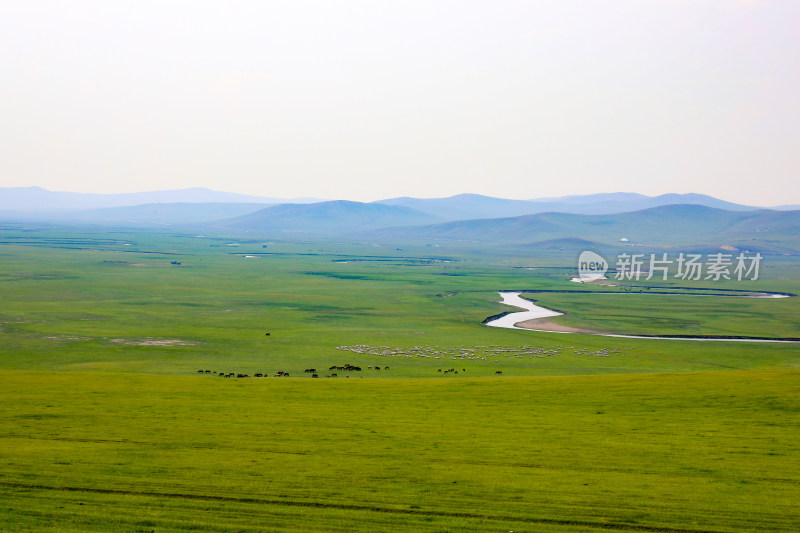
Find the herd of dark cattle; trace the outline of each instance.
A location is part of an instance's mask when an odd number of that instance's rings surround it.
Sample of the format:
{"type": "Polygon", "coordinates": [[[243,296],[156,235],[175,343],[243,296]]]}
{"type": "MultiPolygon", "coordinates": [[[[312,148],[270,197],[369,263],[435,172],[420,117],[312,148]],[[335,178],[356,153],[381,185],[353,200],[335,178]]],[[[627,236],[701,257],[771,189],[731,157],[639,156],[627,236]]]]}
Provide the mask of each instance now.
{"type": "MultiPolygon", "coordinates": [[[[216,371],[200,369],[196,373],[203,374],[214,374],[219,377],[228,378],[250,378],[249,374],[229,372],[216,372],[216,371]]],[[[328,368],[329,371],[340,371],[349,372],[354,371],[358,372],[363,371],[361,367],[349,364],[342,366],[334,365],[328,368]]],[[[310,374],[312,378],[318,378],[320,377],[315,368],[306,368],[303,373],[310,374]]],[[[277,371],[272,377],[290,377],[289,372],[277,371]]],[[[252,376],[256,378],[263,377],[269,377],[269,373],[256,373],[252,376]]],[[[368,366],[368,370],[381,370],[381,366],[368,366]]],[[[328,378],[338,377],[338,373],[331,373],[324,376],[328,378]]],[[[385,366],[383,370],[389,370],[390,366],[385,366]]]]}
{"type": "MultiPolygon", "coordinates": [[[[225,378],[250,378],[249,374],[229,372],[218,372],[200,369],[196,373],[203,374],[213,374],[225,378]]],[[[342,366],[333,365],[329,367],[328,371],[358,372],[363,371],[361,367],[349,364],[342,366]]],[[[303,373],[310,374],[312,378],[320,378],[316,368],[306,368],[303,373]]],[[[437,373],[450,374],[460,374],[455,368],[444,369],[444,371],[440,368],[437,373]]],[[[272,377],[290,377],[289,372],[277,371],[272,377]]],[[[269,373],[255,373],[252,377],[258,378],[265,377],[269,377],[269,373]]],[[[377,365],[375,366],[367,366],[368,370],[375,370],[380,371],[382,367],[377,365]]],[[[332,378],[339,377],[337,373],[333,372],[324,376],[327,378],[332,378]]],[[[494,374],[501,375],[502,371],[497,370],[494,374]]],[[[389,370],[390,366],[384,366],[383,370],[389,370]]],[[[462,372],[466,372],[466,368],[462,368],[462,372]]]]}

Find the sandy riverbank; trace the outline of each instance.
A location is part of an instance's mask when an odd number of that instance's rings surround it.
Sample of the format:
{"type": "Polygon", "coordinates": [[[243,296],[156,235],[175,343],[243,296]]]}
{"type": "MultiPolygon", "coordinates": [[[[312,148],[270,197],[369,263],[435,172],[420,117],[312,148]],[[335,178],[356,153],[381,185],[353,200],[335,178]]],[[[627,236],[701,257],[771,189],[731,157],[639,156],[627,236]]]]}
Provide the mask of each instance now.
{"type": "Polygon", "coordinates": [[[551,318],[539,318],[522,321],[515,324],[518,328],[542,331],[569,333],[598,334],[603,334],[601,332],[565,325],[556,322],[551,318]]]}

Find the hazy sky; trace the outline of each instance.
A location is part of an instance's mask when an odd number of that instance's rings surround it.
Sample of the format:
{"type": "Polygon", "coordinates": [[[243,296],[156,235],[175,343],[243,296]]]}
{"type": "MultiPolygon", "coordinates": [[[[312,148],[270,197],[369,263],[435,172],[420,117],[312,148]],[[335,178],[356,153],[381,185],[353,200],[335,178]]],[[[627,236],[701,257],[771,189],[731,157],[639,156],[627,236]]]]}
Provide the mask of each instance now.
{"type": "Polygon", "coordinates": [[[401,196],[435,197],[470,192],[520,199],[594,192],[630,191],[644,193],[699,192],[753,205],[800,203],[800,6],[798,0],[412,1],[288,1],[0,0],[0,187],[37,185],[54,190],[122,192],[202,186],[220,190],[281,197],[309,196],[361,200],[401,196]]]}

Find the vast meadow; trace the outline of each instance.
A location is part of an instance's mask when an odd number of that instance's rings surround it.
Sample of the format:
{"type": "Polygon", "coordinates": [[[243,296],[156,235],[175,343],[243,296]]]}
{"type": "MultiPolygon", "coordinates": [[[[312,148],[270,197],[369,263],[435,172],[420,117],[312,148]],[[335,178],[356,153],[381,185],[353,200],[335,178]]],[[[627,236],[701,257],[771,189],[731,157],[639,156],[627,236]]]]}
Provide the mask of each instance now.
{"type": "MultiPolygon", "coordinates": [[[[517,531],[788,531],[800,529],[800,417],[800,344],[790,343],[637,339],[499,329],[482,324],[487,317],[512,310],[500,304],[499,290],[518,290],[545,306],[567,312],[562,323],[611,333],[714,335],[786,338],[799,337],[800,298],[769,299],[653,294],[664,282],[612,288],[570,283],[576,259],[573,255],[464,244],[242,238],[222,234],[78,227],[3,225],[0,236],[0,528],[11,531],[517,531]]],[[[759,281],[691,283],[694,288],[800,293],[797,257],[767,256],[759,281]]]]}

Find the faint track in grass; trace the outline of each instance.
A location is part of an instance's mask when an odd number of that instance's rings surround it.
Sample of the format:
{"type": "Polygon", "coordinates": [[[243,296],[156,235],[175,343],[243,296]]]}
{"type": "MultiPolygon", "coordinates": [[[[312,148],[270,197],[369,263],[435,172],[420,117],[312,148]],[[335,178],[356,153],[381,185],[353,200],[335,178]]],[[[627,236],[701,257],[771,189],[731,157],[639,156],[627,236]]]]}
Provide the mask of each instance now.
{"type": "Polygon", "coordinates": [[[0,481],[0,487],[12,489],[101,494],[110,495],[148,497],[198,501],[223,502],[305,508],[330,509],[404,515],[423,516],[447,518],[460,518],[506,522],[517,522],[627,531],[643,531],[657,533],[725,533],[720,530],[677,528],[641,525],[613,522],[596,522],[580,520],[512,516],[452,511],[439,511],[419,509],[405,509],[367,505],[260,498],[193,494],[80,487],[56,486],[0,481]]]}

